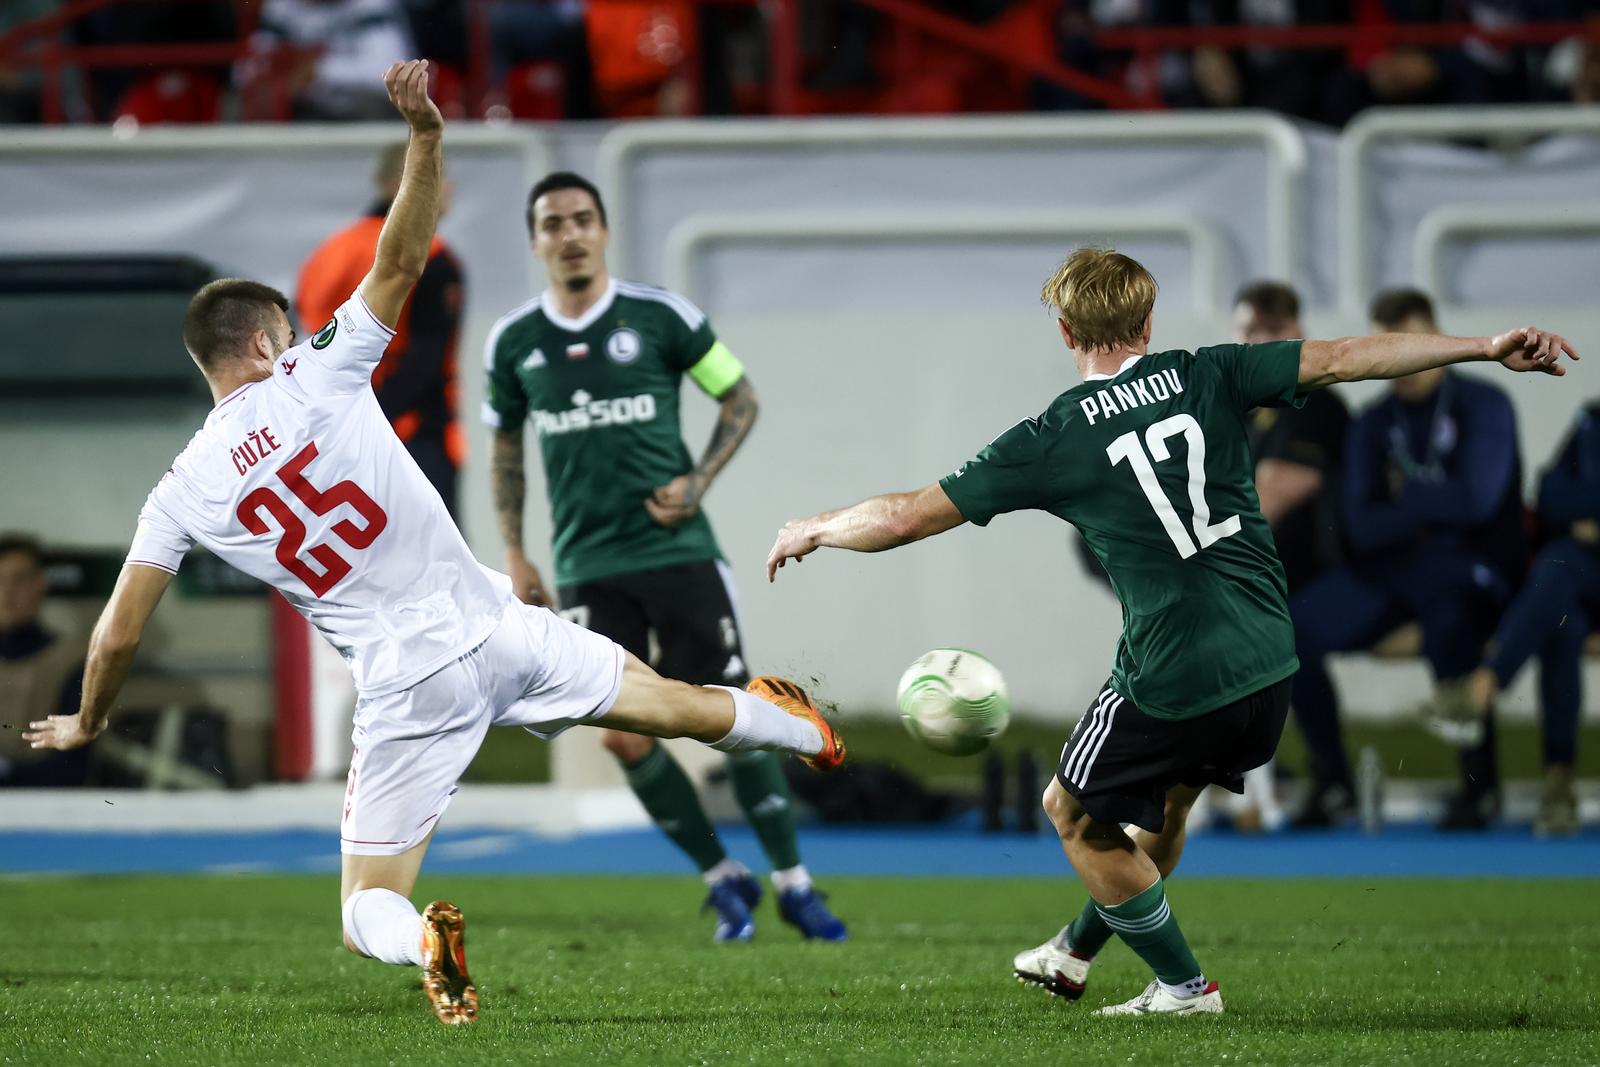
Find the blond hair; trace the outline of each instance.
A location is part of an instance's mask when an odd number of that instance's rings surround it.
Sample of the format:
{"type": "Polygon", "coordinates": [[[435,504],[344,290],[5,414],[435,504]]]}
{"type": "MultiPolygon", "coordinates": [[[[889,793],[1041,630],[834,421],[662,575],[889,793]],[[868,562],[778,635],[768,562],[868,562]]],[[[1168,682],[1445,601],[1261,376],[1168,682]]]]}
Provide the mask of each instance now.
{"type": "Polygon", "coordinates": [[[1081,248],[1070,254],[1045,283],[1040,298],[1066,324],[1077,350],[1107,349],[1140,342],[1156,296],[1157,285],[1151,273],[1134,259],[1108,248],[1081,248]]]}

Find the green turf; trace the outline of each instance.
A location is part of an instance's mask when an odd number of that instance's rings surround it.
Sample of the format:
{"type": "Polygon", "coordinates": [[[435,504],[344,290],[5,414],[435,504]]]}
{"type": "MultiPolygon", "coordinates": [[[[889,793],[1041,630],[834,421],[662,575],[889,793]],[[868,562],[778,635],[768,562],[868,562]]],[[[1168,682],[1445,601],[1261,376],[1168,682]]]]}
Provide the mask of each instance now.
{"type": "Polygon", "coordinates": [[[7,880],[0,928],[0,1063],[333,1064],[1053,1064],[1577,1064],[1600,1057],[1600,930],[1591,883],[1576,881],[1174,881],[1169,897],[1203,964],[1221,982],[1230,1014],[1220,1018],[1144,1020],[1092,1019],[1087,1009],[1142,989],[1146,975],[1126,948],[1113,942],[1097,966],[1084,1001],[1071,1005],[1009,980],[1010,955],[1051,935],[1079,898],[1070,883],[837,878],[829,886],[855,937],[849,945],[800,944],[763,903],[755,944],[713,947],[692,879],[435,877],[418,886],[418,899],[448,893],[469,915],[469,950],[484,999],[480,1023],[460,1031],[434,1024],[417,989],[416,972],[352,958],[339,950],[334,878],[233,876],[7,880]]]}
{"type": "MultiPolygon", "coordinates": [[[[983,759],[942,756],[912,741],[896,719],[848,717],[842,721],[853,759],[890,761],[933,787],[977,793],[980,783],[983,759]]],[[[1370,723],[1357,721],[1347,725],[1347,739],[1352,755],[1370,743],[1382,754],[1388,773],[1394,778],[1453,779],[1458,774],[1455,751],[1414,722],[1370,723]]],[[[521,730],[492,730],[467,780],[491,782],[544,781],[549,780],[549,746],[521,730]]],[[[1006,755],[1030,748],[1048,771],[1052,770],[1068,729],[1060,724],[1018,718],[995,748],[1006,755]]],[[[1503,775],[1509,779],[1540,777],[1539,733],[1534,723],[1502,723],[1499,734],[1503,775]]],[[[1591,723],[1583,730],[1579,741],[1580,775],[1594,773],[1596,753],[1600,753],[1600,723],[1591,723]]],[[[1286,729],[1279,757],[1284,767],[1298,771],[1306,765],[1303,744],[1296,728],[1286,729]]]]}

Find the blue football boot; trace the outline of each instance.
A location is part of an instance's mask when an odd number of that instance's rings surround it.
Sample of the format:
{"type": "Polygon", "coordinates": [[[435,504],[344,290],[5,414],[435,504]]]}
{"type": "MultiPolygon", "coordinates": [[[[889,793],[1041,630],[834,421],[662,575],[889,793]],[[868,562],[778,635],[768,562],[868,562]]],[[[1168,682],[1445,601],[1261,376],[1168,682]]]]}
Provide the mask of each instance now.
{"type": "Polygon", "coordinates": [[[761,899],[762,891],[760,882],[748,872],[720,880],[711,886],[701,911],[715,910],[718,920],[714,933],[714,942],[749,942],[755,935],[755,925],[751,912],[761,899]]]}
{"type": "Polygon", "coordinates": [[[827,906],[824,896],[812,886],[780,892],[778,896],[778,908],[782,919],[799,930],[805,938],[837,942],[847,940],[848,935],[846,926],[827,906]]]}

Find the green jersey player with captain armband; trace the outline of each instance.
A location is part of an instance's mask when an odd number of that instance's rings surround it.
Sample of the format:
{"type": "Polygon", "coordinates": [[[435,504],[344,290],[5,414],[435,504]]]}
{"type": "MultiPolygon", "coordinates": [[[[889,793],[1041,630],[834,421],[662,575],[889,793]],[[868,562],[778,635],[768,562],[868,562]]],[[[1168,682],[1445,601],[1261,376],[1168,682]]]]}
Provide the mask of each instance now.
{"type": "MultiPolygon", "coordinates": [[[[717,339],[705,315],[687,299],[666,290],[612,278],[606,265],[609,228],[600,191],[577,174],[554,173],[533,186],[526,212],[533,250],[546,266],[550,288],[498,321],[488,340],[485,418],[494,427],[493,490],[513,582],[524,601],[553,605],[551,595],[523,549],[524,423],[532,424],[544,464],[552,519],[555,580],[561,613],[648,660],[653,633],[661,673],[679,680],[739,686],[747,683],[733,583],[701,503],[707,488],[739,447],[757,417],[757,397],[738,359],[717,339]],[[679,430],[680,385],[686,375],[720,406],[716,429],[699,461],[692,459],[679,430]]],[[[709,888],[707,906],[717,912],[716,940],[745,941],[754,935],[753,911],[763,891],[752,873],[727,855],[686,773],[654,739],[606,731],[602,743],[623,765],[628,782],[656,823],[698,865],[709,888]]],[[[778,759],[764,751],[729,759],[732,788],[771,862],[780,915],[808,938],[843,941],[847,931],[818,895],[800,859],[789,793],[778,759]]]]}

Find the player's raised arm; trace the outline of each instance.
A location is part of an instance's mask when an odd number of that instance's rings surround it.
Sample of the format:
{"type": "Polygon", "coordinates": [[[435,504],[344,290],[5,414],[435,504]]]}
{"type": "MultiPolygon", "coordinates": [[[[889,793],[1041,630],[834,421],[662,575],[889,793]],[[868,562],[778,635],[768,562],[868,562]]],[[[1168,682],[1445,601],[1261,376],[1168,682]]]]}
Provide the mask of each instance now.
{"type": "Polygon", "coordinates": [[[395,327],[406,300],[424,270],[439,217],[442,176],[442,116],[428,95],[428,63],[420,60],[392,65],[384,79],[391,100],[411,127],[400,187],[379,236],[373,265],[358,289],[371,312],[387,327],[395,327]]]}
{"type": "Polygon", "coordinates": [[[32,723],[22,737],[36,749],[72,750],[88,743],[105,730],[110,708],[126,677],[148,621],[173,577],[169,572],[150,566],[131,564],[123,567],[112,595],[93,630],[85,668],[79,713],[72,715],[56,715],[32,723]]]}
{"type": "Polygon", "coordinates": [[[934,483],[918,491],[880,495],[847,508],[788,523],[781,529],[767,560],[768,581],[775,580],[776,573],[790,558],[798,561],[819,547],[833,547],[862,552],[877,552],[897,547],[944,532],[967,521],[940,484],[934,483]]]}
{"type": "Polygon", "coordinates": [[[1305,341],[1301,347],[1299,385],[1302,390],[1320,388],[1339,382],[1396,378],[1451,364],[1476,361],[1496,361],[1516,372],[1536,371],[1559,376],[1567,372],[1559,360],[1563,353],[1575,361],[1579,355],[1565,338],[1533,327],[1523,327],[1492,337],[1467,338],[1415,333],[1390,333],[1325,341],[1305,341]]]}

